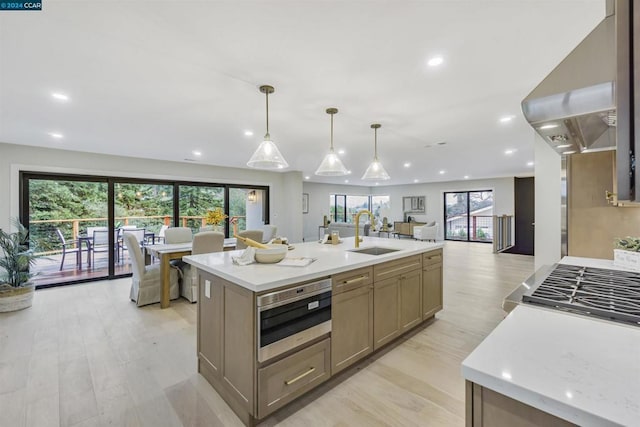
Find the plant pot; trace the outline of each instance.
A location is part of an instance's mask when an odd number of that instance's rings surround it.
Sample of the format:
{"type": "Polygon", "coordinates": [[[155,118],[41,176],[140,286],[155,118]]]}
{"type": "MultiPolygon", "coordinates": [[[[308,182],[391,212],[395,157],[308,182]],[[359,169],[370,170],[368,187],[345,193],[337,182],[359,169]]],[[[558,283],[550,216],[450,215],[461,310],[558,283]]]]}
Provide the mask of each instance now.
{"type": "Polygon", "coordinates": [[[640,252],[629,251],[621,249],[614,249],[614,266],[616,267],[623,268],[629,270],[640,271],[640,252]]]}
{"type": "Polygon", "coordinates": [[[15,288],[11,287],[5,284],[0,284],[0,312],[9,312],[21,310],[29,307],[32,305],[35,287],[33,283],[29,283],[23,287],[15,288]]]}

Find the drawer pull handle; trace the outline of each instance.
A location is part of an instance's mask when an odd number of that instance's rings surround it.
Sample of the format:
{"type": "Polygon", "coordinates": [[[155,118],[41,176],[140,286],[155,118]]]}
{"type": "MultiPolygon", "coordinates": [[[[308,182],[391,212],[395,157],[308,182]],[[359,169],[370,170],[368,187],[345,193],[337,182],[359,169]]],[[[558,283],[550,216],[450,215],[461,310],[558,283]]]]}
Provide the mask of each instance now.
{"type": "Polygon", "coordinates": [[[346,285],[359,282],[364,280],[367,276],[364,275],[353,279],[343,281],[343,284],[346,285]]]}
{"type": "Polygon", "coordinates": [[[380,276],[389,274],[394,273],[398,271],[406,270],[407,269],[416,266],[420,266],[420,263],[411,263],[413,264],[404,265],[400,267],[387,271],[384,272],[379,274],[380,276]]]}
{"type": "Polygon", "coordinates": [[[315,371],[315,367],[310,367],[310,369],[294,378],[293,379],[284,381],[285,385],[290,385],[294,383],[307,376],[315,371]]]}

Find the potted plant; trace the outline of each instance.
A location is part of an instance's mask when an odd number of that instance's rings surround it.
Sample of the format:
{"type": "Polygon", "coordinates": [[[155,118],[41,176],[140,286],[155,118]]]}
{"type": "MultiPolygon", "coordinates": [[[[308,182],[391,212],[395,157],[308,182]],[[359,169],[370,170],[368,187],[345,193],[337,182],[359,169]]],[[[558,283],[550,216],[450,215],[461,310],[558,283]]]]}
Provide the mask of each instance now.
{"type": "Polygon", "coordinates": [[[15,221],[16,232],[10,233],[0,229],[0,248],[2,251],[0,258],[0,312],[6,312],[20,310],[32,306],[34,291],[34,284],[30,281],[36,274],[31,272],[31,268],[34,264],[37,257],[32,249],[29,249],[28,239],[29,235],[28,230],[19,222],[15,221]]]}
{"type": "Polygon", "coordinates": [[[640,271],[640,238],[634,237],[627,237],[625,238],[620,238],[615,240],[614,257],[614,266],[633,270],[640,271]]]}
{"type": "Polygon", "coordinates": [[[218,207],[212,210],[208,210],[205,216],[205,223],[212,226],[213,231],[224,232],[222,225],[223,221],[228,217],[225,215],[223,209],[218,207]]]}

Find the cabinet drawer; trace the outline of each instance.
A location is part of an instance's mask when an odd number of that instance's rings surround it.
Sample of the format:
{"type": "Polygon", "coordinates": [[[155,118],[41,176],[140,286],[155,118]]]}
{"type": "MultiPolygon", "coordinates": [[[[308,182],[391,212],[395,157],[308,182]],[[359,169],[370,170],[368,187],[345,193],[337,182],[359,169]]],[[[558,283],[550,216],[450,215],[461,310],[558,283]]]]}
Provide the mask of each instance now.
{"type": "Polygon", "coordinates": [[[354,270],[332,276],[333,288],[333,295],[337,294],[361,287],[362,286],[373,284],[373,267],[363,268],[354,270]]]}
{"type": "Polygon", "coordinates": [[[422,266],[422,255],[416,255],[397,260],[391,261],[376,265],[374,265],[374,275],[375,281],[384,280],[388,278],[403,274],[416,269],[420,269],[422,266]]]}
{"type": "Polygon", "coordinates": [[[425,268],[430,265],[439,264],[443,263],[442,262],[442,249],[438,249],[433,251],[427,252],[423,254],[423,267],[425,268]]]}
{"type": "Polygon", "coordinates": [[[328,338],[270,365],[258,370],[258,419],[263,418],[328,379],[330,372],[330,339],[328,338]]]}

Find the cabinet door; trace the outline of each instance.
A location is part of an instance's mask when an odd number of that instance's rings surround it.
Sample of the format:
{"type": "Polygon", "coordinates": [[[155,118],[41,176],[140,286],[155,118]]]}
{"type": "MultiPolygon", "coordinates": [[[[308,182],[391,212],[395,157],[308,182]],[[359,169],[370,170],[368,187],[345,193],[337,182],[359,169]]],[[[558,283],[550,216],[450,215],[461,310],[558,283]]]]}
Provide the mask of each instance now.
{"type": "Polygon", "coordinates": [[[403,332],[419,324],[422,320],[422,274],[421,270],[416,270],[401,276],[400,289],[400,305],[401,331],[403,332]]]}
{"type": "Polygon", "coordinates": [[[217,278],[206,273],[199,272],[198,319],[198,360],[199,372],[203,368],[209,370],[214,377],[219,378],[221,374],[222,348],[222,284],[216,282],[217,278]]]}
{"type": "Polygon", "coordinates": [[[443,308],[443,272],[442,263],[437,264],[433,264],[425,267],[422,278],[423,287],[422,292],[422,308],[423,312],[422,319],[428,319],[443,308]]]}
{"type": "Polygon", "coordinates": [[[332,314],[331,351],[332,375],[351,365],[373,351],[373,285],[367,285],[353,290],[334,295],[332,299],[332,314]]]}
{"type": "Polygon", "coordinates": [[[388,279],[375,282],[374,287],[374,349],[377,349],[400,335],[400,315],[399,310],[400,304],[399,297],[400,277],[396,276],[388,279]]]}

